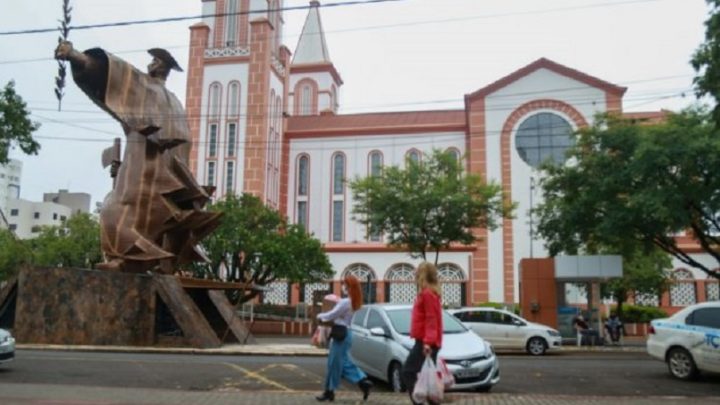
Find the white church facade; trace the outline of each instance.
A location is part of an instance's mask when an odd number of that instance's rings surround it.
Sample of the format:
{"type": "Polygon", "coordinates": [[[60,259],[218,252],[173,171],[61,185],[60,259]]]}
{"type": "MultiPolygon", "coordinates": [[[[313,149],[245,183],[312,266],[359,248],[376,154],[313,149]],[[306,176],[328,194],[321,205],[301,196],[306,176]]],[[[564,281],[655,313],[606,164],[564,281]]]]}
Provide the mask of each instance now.
{"type": "MultiPolygon", "coordinates": [[[[348,272],[371,282],[372,301],[411,302],[413,296],[413,268],[419,261],[386,246],[378,235],[367,235],[363,226],[351,218],[353,198],[345,179],[368,176],[383,166],[404,164],[406,158],[420,159],[434,149],[449,150],[464,158],[468,170],[500,185],[518,205],[515,219],[507,219],[495,231],[479,230],[477,243],[442,252],[439,260],[446,304],[469,304],[488,302],[518,302],[518,264],[522,258],[547,256],[542,241],[533,236],[528,210],[541,198],[536,187],[538,163],[548,157],[561,160],[572,130],[592,124],[595,113],[610,111],[622,112],[624,88],[543,58],[538,60],[482,88],[468,90],[463,109],[338,115],[343,81],[336,66],[331,61],[321,23],[318,2],[312,0],[305,24],[294,54],[282,43],[283,16],[278,11],[283,5],[281,0],[202,0],[203,15],[228,14],[209,18],[191,27],[186,107],[193,139],[190,166],[201,183],[217,186],[215,198],[243,191],[253,193],[295,222],[302,224],[323,243],[336,273],[333,281],[309,285],[288,285],[280,281],[264,300],[282,304],[310,300],[313,290],[339,287],[339,280],[348,272]]],[[[626,114],[650,120],[662,117],[660,112],[626,114]]],[[[702,294],[702,298],[717,295],[717,283],[702,294]]],[[[706,278],[701,273],[690,270],[693,278],[706,278]]]]}

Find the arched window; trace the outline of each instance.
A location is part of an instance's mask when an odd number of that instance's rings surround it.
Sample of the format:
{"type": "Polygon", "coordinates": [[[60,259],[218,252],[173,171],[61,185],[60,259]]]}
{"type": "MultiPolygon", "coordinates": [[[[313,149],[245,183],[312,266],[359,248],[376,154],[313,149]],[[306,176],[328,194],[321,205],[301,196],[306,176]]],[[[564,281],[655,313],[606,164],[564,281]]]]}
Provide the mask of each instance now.
{"type": "Polygon", "coordinates": [[[333,155],[332,160],[332,201],[332,210],[331,214],[332,218],[331,237],[331,241],[339,242],[344,240],[344,213],[345,207],[344,203],[345,197],[344,193],[345,189],[345,155],[338,152],[333,155]]]}
{"type": "Polygon", "coordinates": [[[566,161],[565,153],[575,143],[571,136],[573,129],[566,119],[556,114],[548,112],[541,112],[526,118],[520,125],[516,133],[516,149],[523,160],[529,165],[536,168],[546,161],[561,164],[566,161]]]}
{"type": "Polygon", "coordinates": [[[234,194],[234,161],[226,161],[225,188],[225,195],[234,194]]]}
{"type": "Polygon", "coordinates": [[[418,150],[413,148],[409,150],[406,154],[406,159],[407,159],[416,163],[419,163],[421,160],[421,154],[418,150]]]}
{"type": "Polygon", "coordinates": [[[220,112],[221,98],[221,85],[218,83],[212,83],[209,89],[208,108],[209,120],[215,120],[219,119],[220,112]]]}
{"type": "Polygon", "coordinates": [[[378,151],[372,151],[369,155],[369,167],[368,174],[374,177],[379,176],[382,172],[383,160],[383,156],[382,152],[378,151]]]}
{"type": "Polygon", "coordinates": [[[207,162],[207,185],[211,186],[215,185],[215,178],[216,162],[214,161],[211,161],[207,162]]]}
{"type": "Polygon", "coordinates": [[[237,31],[238,23],[237,25],[238,17],[238,0],[226,0],[226,4],[225,29],[225,41],[224,45],[227,47],[235,47],[237,43],[237,37],[238,39],[237,31]]]}
{"type": "Polygon", "coordinates": [[[374,271],[367,265],[363,263],[356,263],[347,267],[343,272],[341,277],[343,280],[346,276],[351,275],[355,277],[360,281],[363,294],[363,301],[366,303],[371,303],[376,302],[376,285],[375,283],[377,279],[374,271]]]}
{"type": "Polygon", "coordinates": [[[271,131],[275,128],[275,101],[274,103],[275,97],[275,91],[271,90],[269,106],[268,105],[269,110],[268,114],[269,122],[269,127],[271,131]]]}
{"type": "Polygon", "coordinates": [[[678,269],[673,272],[672,276],[674,280],[673,284],[670,289],[670,296],[671,306],[684,306],[696,304],[697,298],[694,277],[690,271],[685,269],[678,269]]]}
{"type": "Polygon", "coordinates": [[[282,133],[282,121],[283,115],[282,102],[282,98],[278,95],[275,102],[276,106],[275,110],[276,114],[276,123],[275,127],[279,133],[282,133]]]}
{"type": "Polygon", "coordinates": [[[417,287],[415,281],[415,269],[412,265],[405,263],[401,263],[392,266],[388,271],[386,277],[386,296],[387,302],[394,303],[413,303],[417,293],[417,287]]]}
{"type": "Polygon", "coordinates": [[[296,224],[301,225],[307,230],[308,228],[309,202],[308,190],[309,186],[308,184],[309,176],[309,157],[306,155],[300,155],[297,161],[297,176],[296,199],[296,224]]]}
{"type": "Polygon", "coordinates": [[[340,153],[336,153],[333,158],[333,194],[336,195],[344,194],[345,176],[345,158],[344,154],[340,153]]]}
{"type": "Polygon", "coordinates": [[[228,89],[228,117],[233,118],[239,117],[240,113],[240,84],[237,82],[230,82],[228,89]]]}
{"type": "Polygon", "coordinates": [[[335,85],[331,85],[330,98],[330,107],[333,112],[337,113],[338,109],[338,100],[337,89],[335,85]]]}
{"type": "Polygon", "coordinates": [[[301,89],[301,110],[300,115],[310,115],[312,112],[312,88],[308,85],[304,85],[301,89]]]}
{"type": "Polygon", "coordinates": [[[465,305],[465,283],[466,279],[464,273],[457,265],[450,263],[443,263],[438,266],[438,278],[441,284],[443,305],[465,305]]]}
{"type": "Polygon", "coordinates": [[[218,123],[211,123],[208,129],[209,133],[208,134],[208,157],[217,157],[218,129],[218,123]]]}
{"type": "Polygon", "coordinates": [[[298,160],[298,187],[297,192],[299,196],[307,196],[308,192],[308,181],[309,159],[307,155],[301,155],[298,160]]]}
{"type": "Polygon", "coordinates": [[[456,161],[460,161],[461,157],[460,151],[457,149],[453,147],[449,148],[448,148],[446,152],[456,161]]]}
{"type": "Polygon", "coordinates": [[[293,96],[294,112],[295,115],[311,115],[317,113],[318,86],[316,82],[309,78],[305,78],[295,83],[293,96]]]}

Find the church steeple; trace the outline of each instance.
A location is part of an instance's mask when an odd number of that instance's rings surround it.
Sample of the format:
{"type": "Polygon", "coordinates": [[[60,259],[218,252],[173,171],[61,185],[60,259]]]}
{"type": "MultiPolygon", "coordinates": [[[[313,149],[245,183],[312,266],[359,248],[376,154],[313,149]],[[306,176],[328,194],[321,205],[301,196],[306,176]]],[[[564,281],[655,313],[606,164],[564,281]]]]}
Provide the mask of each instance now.
{"type": "Polygon", "coordinates": [[[310,8],[301,33],[292,63],[295,64],[305,64],[328,63],[330,59],[319,11],[320,1],[312,0],[310,3],[310,8]]]}
{"type": "Polygon", "coordinates": [[[339,105],[339,88],[343,83],[341,78],[330,59],[324,31],[322,27],[319,11],[320,5],[319,1],[311,0],[310,7],[290,68],[289,95],[288,112],[293,115],[302,115],[333,114],[337,113],[339,105]]]}

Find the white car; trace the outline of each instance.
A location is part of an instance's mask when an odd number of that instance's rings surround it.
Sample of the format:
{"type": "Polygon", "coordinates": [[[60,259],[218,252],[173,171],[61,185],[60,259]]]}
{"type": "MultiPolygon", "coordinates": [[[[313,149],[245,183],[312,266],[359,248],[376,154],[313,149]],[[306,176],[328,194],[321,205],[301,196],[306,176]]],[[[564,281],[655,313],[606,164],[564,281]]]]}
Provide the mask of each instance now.
{"type": "Polygon", "coordinates": [[[0,329],[0,364],[12,361],[15,355],[15,341],[9,332],[3,329],[0,329]]]}
{"type": "Polygon", "coordinates": [[[447,310],[456,317],[465,325],[481,337],[489,342],[497,349],[506,348],[523,349],[532,355],[543,355],[549,349],[559,349],[562,344],[562,338],[558,331],[550,327],[528,321],[508,311],[487,307],[467,307],[463,308],[447,310]]]}
{"type": "Polygon", "coordinates": [[[720,372],[720,302],[707,302],[686,307],[669,318],[658,319],[651,321],[647,343],[647,350],[650,355],[667,363],[669,371],[676,378],[687,380],[696,377],[699,371],[720,372]]]}

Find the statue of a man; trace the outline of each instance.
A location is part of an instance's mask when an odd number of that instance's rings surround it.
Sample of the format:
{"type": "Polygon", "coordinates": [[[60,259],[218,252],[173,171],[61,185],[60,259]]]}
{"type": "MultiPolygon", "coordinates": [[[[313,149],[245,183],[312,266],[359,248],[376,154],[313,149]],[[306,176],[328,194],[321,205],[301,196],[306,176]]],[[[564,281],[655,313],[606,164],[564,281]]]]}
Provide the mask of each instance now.
{"type": "Polygon", "coordinates": [[[179,264],[207,259],[195,245],[218,226],[220,214],[202,210],[214,189],[200,186],[188,168],[190,135],[184,110],[176,96],[165,87],[165,81],[171,70],[183,71],[175,60],[165,49],[154,48],[147,51],[153,56],[147,75],[126,62],[98,47],[81,52],[74,49],[72,43],[64,41],[56,47],[55,58],[70,61],[74,80],[92,101],[120,122],[126,135],[126,145],[123,160],[118,170],[115,187],[105,200],[100,215],[102,249],[107,262],[97,267],[131,272],[158,271],[171,274],[179,264]]]}

